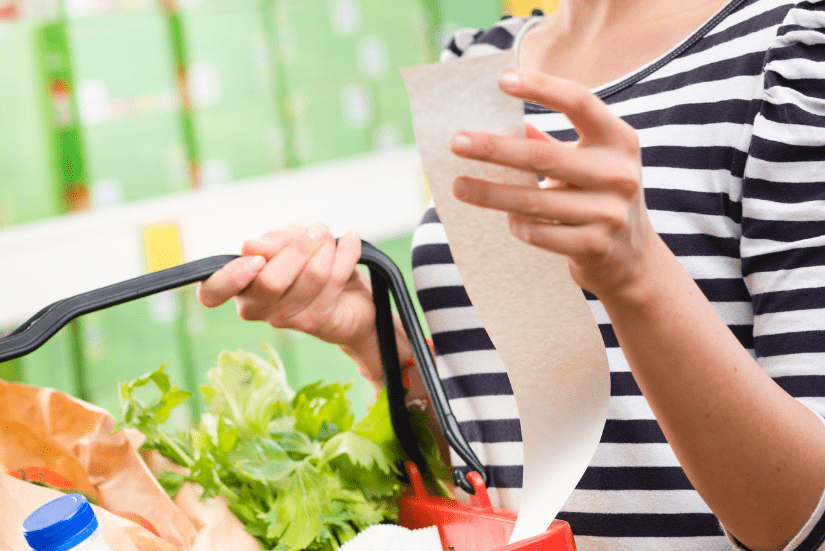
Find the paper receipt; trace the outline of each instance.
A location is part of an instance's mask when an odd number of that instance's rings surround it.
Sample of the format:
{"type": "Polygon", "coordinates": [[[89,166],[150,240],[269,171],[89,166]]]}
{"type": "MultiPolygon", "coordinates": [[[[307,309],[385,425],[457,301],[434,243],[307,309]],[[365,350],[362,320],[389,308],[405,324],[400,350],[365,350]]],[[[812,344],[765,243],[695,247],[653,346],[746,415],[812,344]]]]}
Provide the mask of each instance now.
{"type": "Polygon", "coordinates": [[[537,177],[516,170],[458,157],[449,150],[450,139],[457,131],[466,130],[524,136],[524,103],[499,90],[498,77],[505,68],[516,66],[512,49],[480,57],[464,58],[402,69],[412,109],[414,130],[423,166],[455,262],[470,299],[506,367],[519,412],[524,450],[523,497],[511,543],[539,534],[547,529],[577,484],[594,453],[604,427],[610,391],[609,369],[603,340],[581,289],[571,280],[567,258],[524,243],[510,233],[506,213],[462,203],[451,194],[454,178],[465,175],[513,185],[537,186],[537,177]]]}

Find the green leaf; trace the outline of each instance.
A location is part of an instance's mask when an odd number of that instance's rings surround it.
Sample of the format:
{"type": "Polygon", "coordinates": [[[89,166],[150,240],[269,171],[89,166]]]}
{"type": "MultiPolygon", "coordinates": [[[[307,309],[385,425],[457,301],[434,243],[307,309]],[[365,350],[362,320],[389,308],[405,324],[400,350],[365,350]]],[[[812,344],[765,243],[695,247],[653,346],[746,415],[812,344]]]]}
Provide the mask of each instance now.
{"type": "Polygon", "coordinates": [[[289,551],[297,551],[305,548],[316,538],[323,528],[323,508],[327,495],[327,485],[322,473],[308,462],[304,460],[292,474],[284,492],[280,494],[277,504],[269,513],[265,519],[271,524],[267,536],[279,538],[289,551]]]}
{"type": "Polygon", "coordinates": [[[275,435],[278,439],[278,443],[282,449],[288,453],[300,455],[301,459],[305,456],[316,456],[320,454],[321,446],[309,438],[305,433],[295,430],[291,430],[275,435]]]}
{"type": "MultiPolygon", "coordinates": [[[[224,351],[219,355],[217,363],[207,374],[210,384],[208,388],[200,388],[210,412],[225,419],[242,432],[251,432],[257,434],[265,434],[272,420],[290,413],[290,403],[295,394],[287,383],[284,369],[279,359],[275,365],[266,361],[254,354],[238,350],[234,352],[224,351]]],[[[277,358],[270,348],[269,353],[277,358]]]]}
{"type": "Polygon", "coordinates": [[[218,429],[217,433],[218,443],[218,448],[224,453],[228,452],[233,449],[238,442],[239,430],[238,428],[228,426],[225,419],[221,417],[218,422],[218,429]]]}
{"type": "Polygon", "coordinates": [[[234,463],[238,469],[246,475],[256,480],[264,481],[277,482],[290,475],[302,464],[291,459],[286,451],[275,441],[268,439],[260,439],[247,444],[233,453],[234,463]]]}
{"type": "Polygon", "coordinates": [[[403,451],[396,437],[392,426],[386,389],[382,388],[366,415],[352,430],[356,433],[376,443],[390,459],[403,457],[403,451]]]}
{"type": "Polygon", "coordinates": [[[389,462],[380,447],[373,441],[353,431],[349,431],[339,434],[328,441],[323,447],[320,462],[325,463],[341,455],[346,455],[350,461],[352,465],[365,469],[377,469],[388,474],[393,470],[389,462]]]}
{"type": "Polygon", "coordinates": [[[167,494],[173,499],[175,498],[182,487],[183,483],[187,481],[188,477],[184,474],[168,471],[164,471],[157,476],[157,479],[167,494]]]}
{"type": "Polygon", "coordinates": [[[113,432],[125,427],[136,428],[146,436],[145,448],[158,450],[163,456],[180,465],[188,467],[192,462],[191,453],[191,445],[183,436],[172,434],[164,430],[161,425],[168,420],[172,410],[184,402],[191,394],[170,383],[168,375],[164,371],[166,363],[152,372],[120,385],[120,399],[124,420],[116,425],[113,432]],[[136,390],[153,383],[161,392],[161,396],[147,406],[135,394],[136,390]]]}
{"type": "MultiPolygon", "coordinates": [[[[345,393],[352,385],[352,381],[344,385],[337,382],[322,386],[320,381],[306,386],[299,390],[292,402],[293,412],[296,419],[295,429],[304,432],[313,439],[318,439],[325,422],[333,425],[341,432],[348,430],[352,427],[354,417],[350,410],[350,402],[345,393]]],[[[336,432],[326,428],[323,435],[329,437],[336,432]]]]}

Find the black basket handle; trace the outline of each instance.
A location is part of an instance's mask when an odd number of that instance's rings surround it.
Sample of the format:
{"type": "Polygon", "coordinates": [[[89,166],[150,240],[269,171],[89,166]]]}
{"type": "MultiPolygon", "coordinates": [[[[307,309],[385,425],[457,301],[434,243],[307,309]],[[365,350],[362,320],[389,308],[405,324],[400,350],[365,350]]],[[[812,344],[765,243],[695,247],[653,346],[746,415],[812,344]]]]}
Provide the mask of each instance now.
{"type": "MultiPolygon", "coordinates": [[[[398,356],[389,295],[391,291],[440,426],[449,444],[468,466],[454,468],[455,483],[470,494],[475,492],[466,477],[467,471],[476,470],[487,483],[485,470],[461,432],[445,394],[401,272],[390,258],[370,243],[362,240],[362,253],[359,262],[369,268],[376,311],[376,324],[390,407],[392,425],[403,448],[422,472],[428,471],[410,423],[405,404],[402,377],[398,364],[398,356]]],[[[0,362],[21,357],[37,349],[69,322],[79,316],[158,293],[204,280],[238,255],[218,255],[141,276],[57,301],[39,311],[8,335],[0,339],[0,362]]]]}
{"type": "Polygon", "coordinates": [[[474,470],[480,474],[486,485],[488,481],[485,469],[463,435],[452,411],[441,383],[430,351],[419,322],[401,272],[390,258],[368,242],[363,241],[360,262],[369,268],[376,311],[376,322],[393,427],[403,447],[422,473],[427,472],[426,465],[418,449],[417,441],[411,427],[404,400],[404,391],[399,367],[396,341],[387,286],[391,290],[405,331],[411,345],[428,394],[435,411],[438,423],[449,445],[465,462],[467,467],[454,467],[454,482],[469,494],[474,494],[475,490],[466,477],[467,473],[474,470]]]}

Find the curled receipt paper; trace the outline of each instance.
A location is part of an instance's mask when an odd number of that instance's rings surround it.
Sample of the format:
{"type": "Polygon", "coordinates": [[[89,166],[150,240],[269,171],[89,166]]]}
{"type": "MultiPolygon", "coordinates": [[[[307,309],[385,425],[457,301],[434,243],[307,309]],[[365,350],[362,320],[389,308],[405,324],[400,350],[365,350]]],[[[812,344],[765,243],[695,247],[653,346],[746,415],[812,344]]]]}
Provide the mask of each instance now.
{"type": "Polygon", "coordinates": [[[572,281],[566,258],[524,243],[510,233],[506,213],[462,203],[452,195],[452,183],[460,174],[502,183],[538,187],[536,176],[508,168],[458,157],[449,150],[450,139],[457,131],[466,130],[524,136],[524,102],[506,94],[497,86],[501,71],[516,64],[512,49],[480,57],[464,58],[402,69],[410,101],[417,144],[438,215],[446,231],[451,253],[470,299],[506,368],[519,410],[524,451],[523,492],[518,518],[510,543],[543,533],[571,494],[593,456],[604,428],[610,391],[609,369],[602,337],[581,289],[572,281]]]}

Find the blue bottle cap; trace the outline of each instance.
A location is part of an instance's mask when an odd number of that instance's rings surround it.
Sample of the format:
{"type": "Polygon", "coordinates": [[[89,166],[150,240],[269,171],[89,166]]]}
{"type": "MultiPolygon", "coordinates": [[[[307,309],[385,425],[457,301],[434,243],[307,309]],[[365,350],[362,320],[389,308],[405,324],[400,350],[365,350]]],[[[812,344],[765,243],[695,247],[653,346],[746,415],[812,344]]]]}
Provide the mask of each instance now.
{"type": "Polygon", "coordinates": [[[23,530],[24,536],[32,549],[36,551],[65,551],[75,546],[89,537],[98,527],[98,521],[94,512],[86,497],[80,494],[69,494],[55,499],[43,505],[29,515],[23,523],[23,530]]]}

